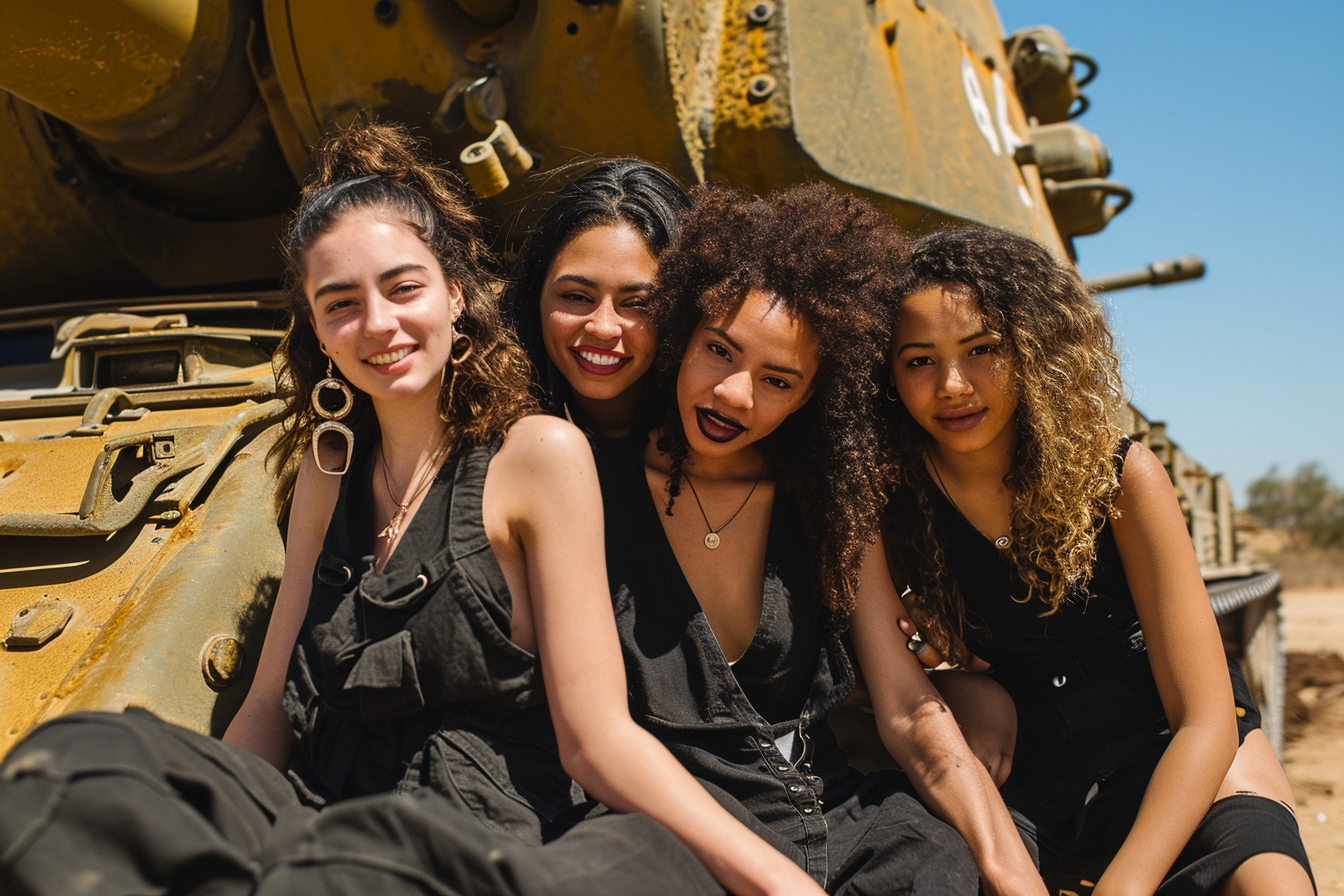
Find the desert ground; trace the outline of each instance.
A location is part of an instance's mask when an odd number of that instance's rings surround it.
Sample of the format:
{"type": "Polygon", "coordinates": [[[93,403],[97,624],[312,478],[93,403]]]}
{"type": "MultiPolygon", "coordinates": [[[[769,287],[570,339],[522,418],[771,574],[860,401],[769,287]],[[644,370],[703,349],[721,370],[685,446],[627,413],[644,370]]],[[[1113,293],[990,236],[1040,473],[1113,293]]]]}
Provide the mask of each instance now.
{"type": "Polygon", "coordinates": [[[1284,632],[1289,653],[1288,660],[1285,766],[1297,800],[1299,824],[1321,896],[1344,893],[1344,586],[1334,585],[1285,589],[1283,596],[1284,632]]]}

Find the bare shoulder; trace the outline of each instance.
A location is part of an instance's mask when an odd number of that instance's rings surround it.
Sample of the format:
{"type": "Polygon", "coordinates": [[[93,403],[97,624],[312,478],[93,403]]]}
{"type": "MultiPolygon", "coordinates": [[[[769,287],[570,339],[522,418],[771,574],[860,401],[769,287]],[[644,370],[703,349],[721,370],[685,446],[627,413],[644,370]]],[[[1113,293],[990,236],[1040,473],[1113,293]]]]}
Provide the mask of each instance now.
{"type": "Polygon", "coordinates": [[[486,482],[486,502],[489,513],[498,513],[515,524],[527,521],[534,525],[539,517],[577,501],[601,501],[597,496],[596,471],[590,445],[582,432],[566,420],[552,416],[537,414],[522,418],[510,428],[500,449],[491,463],[486,482]]]}
{"type": "MultiPolygon", "coordinates": [[[[1121,479],[1121,490],[1115,505],[1119,513],[1112,525],[1122,557],[1128,558],[1126,568],[1133,585],[1140,574],[1129,568],[1128,559],[1137,559],[1141,565],[1149,566],[1159,558],[1178,559],[1183,566],[1194,568],[1194,557],[1184,516],[1166,469],[1154,453],[1144,445],[1134,444],[1127,455],[1121,479]]],[[[1182,575],[1190,571],[1184,568],[1182,575]]]]}
{"type": "MultiPolygon", "coordinates": [[[[301,460],[292,495],[290,532],[292,537],[308,530],[316,530],[319,541],[326,528],[338,498],[342,477],[326,474],[319,470],[310,447],[304,454],[301,460]]],[[[292,550],[294,546],[290,545],[288,549],[292,550]]]]}
{"type": "Polygon", "coordinates": [[[1160,501],[1175,500],[1174,491],[1166,469],[1159,458],[1145,444],[1133,442],[1126,455],[1120,481],[1121,490],[1117,500],[1117,507],[1123,514],[1154,500],[1160,501]]]}
{"type": "Polygon", "coordinates": [[[592,464],[591,448],[584,434],[569,421],[551,415],[535,414],[520,419],[510,427],[492,466],[510,471],[510,477],[519,476],[530,480],[562,472],[572,464],[586,462],[590,468],[592,464]]]}

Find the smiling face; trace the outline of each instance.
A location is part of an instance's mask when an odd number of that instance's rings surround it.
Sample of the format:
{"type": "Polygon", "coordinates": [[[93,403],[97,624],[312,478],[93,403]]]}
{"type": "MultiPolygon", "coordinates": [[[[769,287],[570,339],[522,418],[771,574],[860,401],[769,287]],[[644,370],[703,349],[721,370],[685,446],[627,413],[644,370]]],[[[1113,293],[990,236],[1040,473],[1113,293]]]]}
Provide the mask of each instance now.
{"type": "Polygon", "coordinates": [[[437,407],[437,397],[453,339],[452,323],[463,310],[463,297],[459,283],[446,281],[438,261],[412,228],[372,208],[349,212],[330,229],[313,240],[304,256],[303,290],[308,298],[313,328],[323,348],[351,385],[369,394],[376,405],[424,401],[437,407]]]}
{"type": "Polygon", "coordinates": [[[1015,430],[1010,424],[1017,405],[1009,368],[1000,351],[1001,337],[988,329],[975,301],[964,288],[935,286],[916,292],[901,301],[893,342],[891,365],[892,380],[906,409],[931,436],[940,455],[1011,452],[1015,430]]]}
{"type": "Polygon", "coordinates": [[[726,457],[765,438],[808,400],[819,365],[819,342],[810,323],[795,317],[763,290],[752,289],[736,312],[725,319],[703,319],[693,332],[679,368],[676,393],[680,418],[692,453],[703,458],[726,457]]]}
{"type": "Polygon", "coordinates": [[[620,397],[648,372],[654,360],[656,338],[648,321],[647,302],[657,271],[657,261],[639,233],[627,223],[599,225],[584,231],[566,243],[556,255],[547,274],[540,300],[543,342],[548,356],[579,398],[602,402],[620,397]]]}

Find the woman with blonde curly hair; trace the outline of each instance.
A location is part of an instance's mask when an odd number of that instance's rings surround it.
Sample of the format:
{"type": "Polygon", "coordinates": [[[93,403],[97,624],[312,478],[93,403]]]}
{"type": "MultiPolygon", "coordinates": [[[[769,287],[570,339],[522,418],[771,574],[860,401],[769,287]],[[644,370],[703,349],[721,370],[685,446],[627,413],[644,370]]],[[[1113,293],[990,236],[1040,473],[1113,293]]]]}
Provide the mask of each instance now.
{"type": "Polygon", "coordinates": [[[891,339],[888,397],[897,475],[888,514],[888,553],[927,643],[960,664],[985,669],[1011,695],[1017,718],[988,733],[991,683],[936,672],[970,740],[1001,738],[1002,756],[993,758],[1007,804],[1032,822],[1050,892],[1095,886],[1093,894],[1311,893],[1312,886],[1286,779],[1258,723],[1259,715],[1239,669],[1227,659],[1177,501],[1162,464],[1146,447],[1125,437],[1116,424],[1122,404],[1119,365],[1102,309],[1073,270],[1030,239],[983,227],[936,233],[916,241],[904,271],[891,339]]]}

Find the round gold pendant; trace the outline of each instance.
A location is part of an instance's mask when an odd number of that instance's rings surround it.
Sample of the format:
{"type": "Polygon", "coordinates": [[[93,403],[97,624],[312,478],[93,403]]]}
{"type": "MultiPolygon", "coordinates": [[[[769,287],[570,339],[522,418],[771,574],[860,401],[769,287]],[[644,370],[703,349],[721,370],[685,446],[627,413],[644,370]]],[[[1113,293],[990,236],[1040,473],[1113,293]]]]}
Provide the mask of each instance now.
{"type": "Polygon", "coordinates": [[[718,534],[714,532],[710,532],[705,535],[704,542],[707,549],[714,550],[720,545],[720,538],[718,534]]]}

